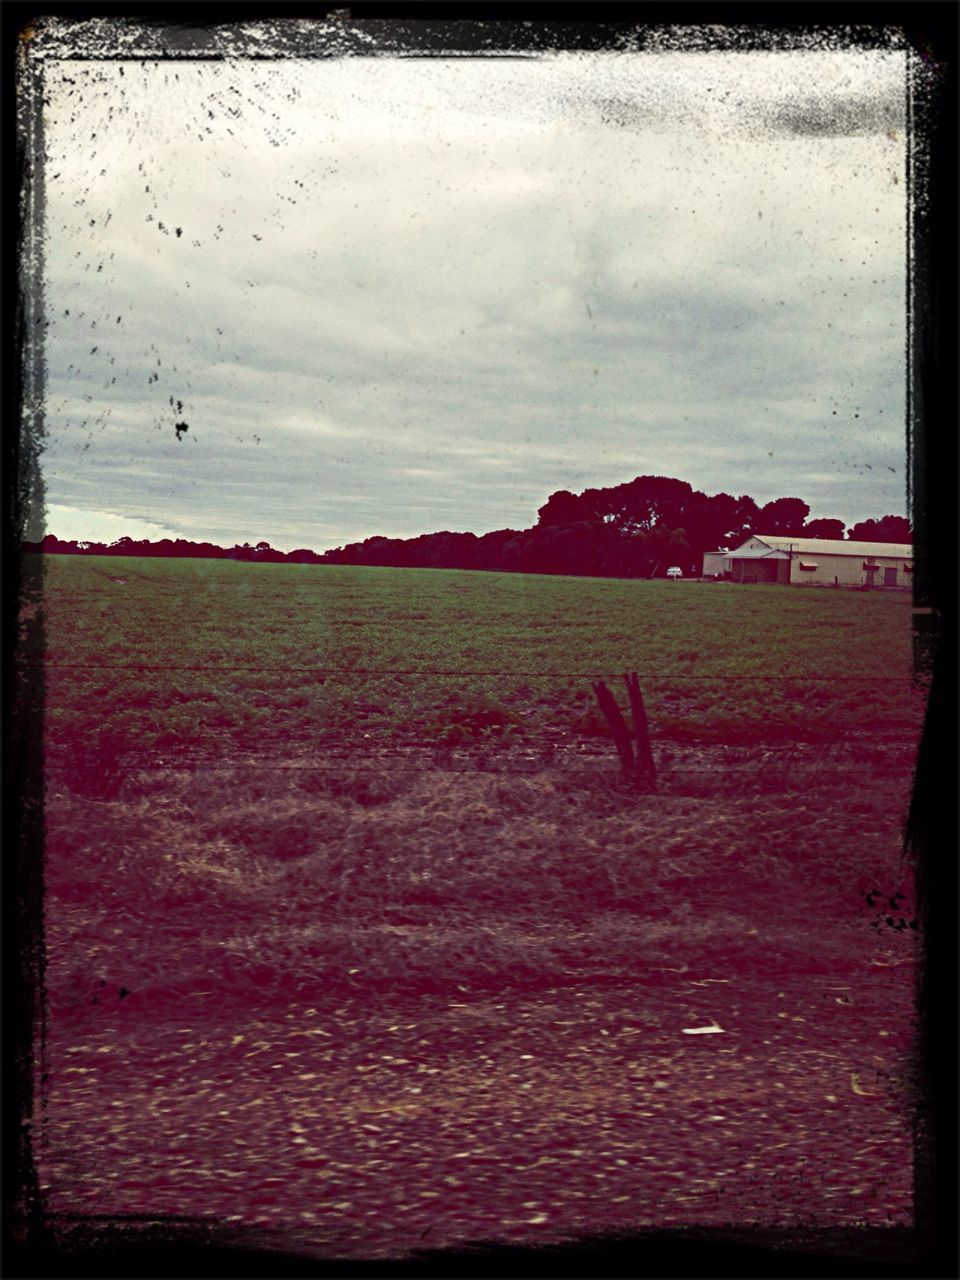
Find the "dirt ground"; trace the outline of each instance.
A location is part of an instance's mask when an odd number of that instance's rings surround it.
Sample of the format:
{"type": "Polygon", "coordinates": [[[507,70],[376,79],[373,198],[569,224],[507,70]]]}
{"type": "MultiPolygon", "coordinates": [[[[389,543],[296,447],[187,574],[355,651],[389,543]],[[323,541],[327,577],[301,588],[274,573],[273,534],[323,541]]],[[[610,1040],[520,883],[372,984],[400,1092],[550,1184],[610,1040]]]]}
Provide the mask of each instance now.
{"type": "MultiPolygon", "coordinates": [[[[868,800],[859,816],[849,790],[814,805],[823,759],[780,773],[746,795],[756,767],[718,751],[665,766],[660,796],[607,800],[583,820],[600,855],[638,842],[638,815],[662,813],[653,872],[614,904],[563,905],[552,918],[523,908],[523,880],[505,890],[506,906],[486,907],[478,947],[505,947],[500,979],[480,964],[419,985],[347,969],[341,981],[245,986],[231,967],[190,967],[191,939],[206,931],[207,958],[234,947],[244,918],[270,938],[263,916],[292,922],[302,903],[249,901],[227,930],[228,896],[178,908],[117,873],[176,832],[198,828],[200,813],[177,808],[176,786],[198,786],[202,768],[138,801],[136,828],[124,829],[119,808],[97,807],[113,863],[100,865],[104,895],[77,892],[66,863],[85,854],[57,828],[79,820],[70,800],[51,795],[47,923],[49,1012],[40,1060],[44,1073],[35,1149],[47,1215],[62,1226],[96,1215],[186,1215],[324,1257],[398,1257],[411,1250],[478,1240],[540,1244],[608,1230],[728,1224],[904,1226],[912,1221],[913,1030],[918,934],[864,901],[863,885],[885,874],[884,893],[898,881],[898,831],[909,783],[907,760],[892,748],[885,758],[847,760],[868,800]],[[741,879],[716,832],[724,820],[735,839],[767,840],[763,869],[741,879]],[[545,933],[563,937],[564,965],[508,973],[508,958],[539,947],[545,933]],[[188,982],[148,981],[150,952],[181,959],[188,982]],[[798,798],[807,803],[795,857],[774,847],[798,798]],[[740,808],[723,809],[716,787],[737,776],[740,808]],[[742,827],[752,807],[759,815],[756,833],[742,827]],[[594,959],[605,944],[611,949],[608,967],[594,959]]],[[[529,811],[500,828],[481,801],[501,782],[475,759],[472,772],[449,757],[424,768],[421,779],[469,846],[492,859],[535,829],[529,811]]],[[[413,823],[407,784],[375,805],[345,797],[364,843],[399,830],[390,806],[407,802],[407,848],[430,852],[454,827],[413,823]]],[[[401,946],[433,929],[422,899],[399,924],[382,903],[368,926],[385,945],[401,946]]],[[[512,779],[503,804],[537,786],[560,802],[565,761],[512,779]]],[[[316,939],[300,953],[291,942],[279,967],[304,965],[316,939]]],[[[494,905],[499,877],[476,900],[494,905]]],[[[224,861],[217,886],[233,873],[224,861]]]]}

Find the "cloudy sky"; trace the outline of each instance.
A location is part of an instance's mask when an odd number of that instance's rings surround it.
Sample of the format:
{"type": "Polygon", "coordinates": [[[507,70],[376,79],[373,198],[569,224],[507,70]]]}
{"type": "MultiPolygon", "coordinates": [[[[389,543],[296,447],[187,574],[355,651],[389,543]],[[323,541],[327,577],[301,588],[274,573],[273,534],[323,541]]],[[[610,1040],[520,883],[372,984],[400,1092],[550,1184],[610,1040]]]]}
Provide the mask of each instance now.
{"type": "Polygon", "coordinates": [[[551,491],[615,484],[646,472],[680,477],[709,492],[804,497],[814,514],[847,520],[905,512],[905,55],[891,52],[566,54],[513,60],[358,58],[230,62],[49,61],[46,71],[46,479],[48,530],[65,537],[171,536],[323,549],[372,535],[528,527],[551,491]]]}

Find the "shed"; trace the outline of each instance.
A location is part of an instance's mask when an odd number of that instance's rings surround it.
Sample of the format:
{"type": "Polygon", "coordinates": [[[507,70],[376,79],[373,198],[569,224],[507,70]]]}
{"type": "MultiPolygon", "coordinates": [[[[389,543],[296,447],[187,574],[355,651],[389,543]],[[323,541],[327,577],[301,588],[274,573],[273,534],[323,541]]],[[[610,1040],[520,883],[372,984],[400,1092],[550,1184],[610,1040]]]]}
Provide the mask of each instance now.
{"type": "Polygon", "coordinates": [[[731,573],[731,563],[729,557],[729,550],[724,547],[714,551],[704,553],[703,562],[702,576],[709,578],[720,578],[731,573]]]}
{"type": "Polygon", "coordinates": [[[770,582],[806,586],[851,586],[887,588],[909,588],[912,582],[913,548],[912,544],[900,544],[808,538],[758,534],[752,536],[728,555],[734,582],[770,582]]]}

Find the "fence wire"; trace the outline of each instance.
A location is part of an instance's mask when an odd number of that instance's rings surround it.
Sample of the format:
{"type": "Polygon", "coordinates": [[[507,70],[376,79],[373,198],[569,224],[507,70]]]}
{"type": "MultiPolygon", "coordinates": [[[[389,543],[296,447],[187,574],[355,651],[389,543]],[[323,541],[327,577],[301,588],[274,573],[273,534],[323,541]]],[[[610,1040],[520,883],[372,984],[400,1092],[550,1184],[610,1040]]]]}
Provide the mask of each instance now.
{"type": "MultiPolygon", "coordinates": [[[[189,672],[285,674],[350,675],[378,676],[483,677],[492,678],[614,680],[622,678],[625,672],[612,674],[595,671],[539,671],[488,669],[463,670],[422,668],[415,669],[350,667],[189,664],[104,663],[73,663],[54,660],[35,659],[24,665],[63,670],[158,672],[189,672]]],[[[864,684],[916,682],[919,676],[914,672],[890,676],[868,675],[830,675],[773,673],[751,674],[661,674],[640,672],[638,677],[646,683],[753,682],[864,684]]]]}

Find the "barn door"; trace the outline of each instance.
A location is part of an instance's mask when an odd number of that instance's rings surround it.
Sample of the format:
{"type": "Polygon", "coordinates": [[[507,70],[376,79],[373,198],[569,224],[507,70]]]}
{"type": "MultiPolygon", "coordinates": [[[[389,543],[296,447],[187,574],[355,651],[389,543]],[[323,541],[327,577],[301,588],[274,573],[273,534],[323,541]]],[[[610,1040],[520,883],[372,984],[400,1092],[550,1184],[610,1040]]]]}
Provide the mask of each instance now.
{"type": "Polygon", "coordinates": [[[884,587],[895,587],[897,584],[897,571],[896,567],[885,567],[883,571],[883,583],[884,587]]]}

